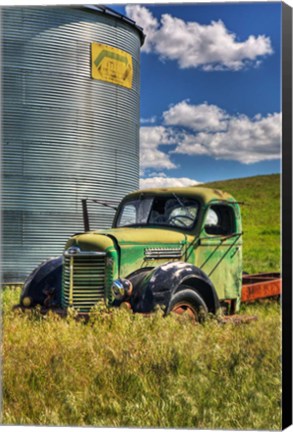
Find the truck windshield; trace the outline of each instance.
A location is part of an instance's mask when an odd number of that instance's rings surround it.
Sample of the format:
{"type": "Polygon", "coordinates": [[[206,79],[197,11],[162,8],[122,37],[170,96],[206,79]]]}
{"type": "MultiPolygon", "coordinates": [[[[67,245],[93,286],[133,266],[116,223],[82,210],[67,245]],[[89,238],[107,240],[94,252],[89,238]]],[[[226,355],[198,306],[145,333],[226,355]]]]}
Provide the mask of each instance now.
{"type": "Polygon", "coordinates": [[[158,196],[152,197],[143,195],[139,198],[125,202],[120,209],[116,221],[116,227],[143,226],[164,226],[177,227],[191,229],[196,221],[199,205],[196,200],[172,194],[171,196],[158,196]]]}

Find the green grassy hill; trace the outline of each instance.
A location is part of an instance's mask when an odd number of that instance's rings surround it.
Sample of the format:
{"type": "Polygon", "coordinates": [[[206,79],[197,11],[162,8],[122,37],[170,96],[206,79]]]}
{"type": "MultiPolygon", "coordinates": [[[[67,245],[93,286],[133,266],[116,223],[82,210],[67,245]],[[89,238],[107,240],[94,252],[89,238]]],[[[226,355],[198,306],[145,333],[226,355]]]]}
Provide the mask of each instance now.
{"type": "Polygon", "coordinates": [[[226,191],[232,194],[237,201],[245,203],[241,206],[243,222],[243,268],[245,272],[252,273],[280,271],[280,175],[275,174],[271,175],[259,176],[208,183],[203,186],[218,188],[226,191]]]}

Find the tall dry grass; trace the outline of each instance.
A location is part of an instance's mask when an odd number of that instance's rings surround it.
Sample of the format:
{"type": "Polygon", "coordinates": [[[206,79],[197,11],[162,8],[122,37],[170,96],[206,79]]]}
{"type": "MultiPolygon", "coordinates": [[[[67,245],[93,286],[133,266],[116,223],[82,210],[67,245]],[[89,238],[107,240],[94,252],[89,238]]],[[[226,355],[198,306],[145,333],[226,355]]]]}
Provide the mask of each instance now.
{"type": "Polygon", "coordinates": [[[162,317],[160,310],[148,318],[122,310],[106,310],[102,307],[91,318],[89,323],[85,324],[72,318],[62,319],[53,314],[42,316],[37,310],[24,313],[10,309],[16,303],[19,292],[6,289],[3,294],[3,424],[73,425],[195,428],[222,429],[280,429],[281,422],[280,343],[280,316],[278,303],[270,302],[246,308],[241,312],[258,315],[258,320],[249,324],[237,325],[230,324],[220,325],[216,319],[210,319],[203,325],[194,325],[186,318],[162,317]]]}

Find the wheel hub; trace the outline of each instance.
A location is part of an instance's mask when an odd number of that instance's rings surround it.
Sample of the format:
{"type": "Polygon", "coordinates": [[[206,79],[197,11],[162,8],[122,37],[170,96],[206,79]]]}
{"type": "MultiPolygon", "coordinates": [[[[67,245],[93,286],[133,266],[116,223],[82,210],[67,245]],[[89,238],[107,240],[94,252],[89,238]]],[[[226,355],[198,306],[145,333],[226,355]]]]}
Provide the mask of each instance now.
{"type": "Polygon", "coordinates": [[[197,320],[198,317],[196,309],[191,305],[189,303],[182,301],[184,302],[177,303],[173,308],[171,312],[181,315],[185,313],[193,320],[197,320]]]}

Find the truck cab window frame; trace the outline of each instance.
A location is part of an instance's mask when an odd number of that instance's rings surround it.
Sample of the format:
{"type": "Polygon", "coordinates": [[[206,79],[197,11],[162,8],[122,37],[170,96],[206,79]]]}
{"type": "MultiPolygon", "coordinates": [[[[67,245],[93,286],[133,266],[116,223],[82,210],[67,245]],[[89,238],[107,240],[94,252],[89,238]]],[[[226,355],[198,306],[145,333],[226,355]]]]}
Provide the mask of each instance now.
{"type": "Polygon", "coordinates": [[[204,226],[205,233],[210,236],[228,236],[236,233],[236,217],[234,209],[232,206],[225,204],[213,204],[209,206],[207,211],[204,226]]]}

